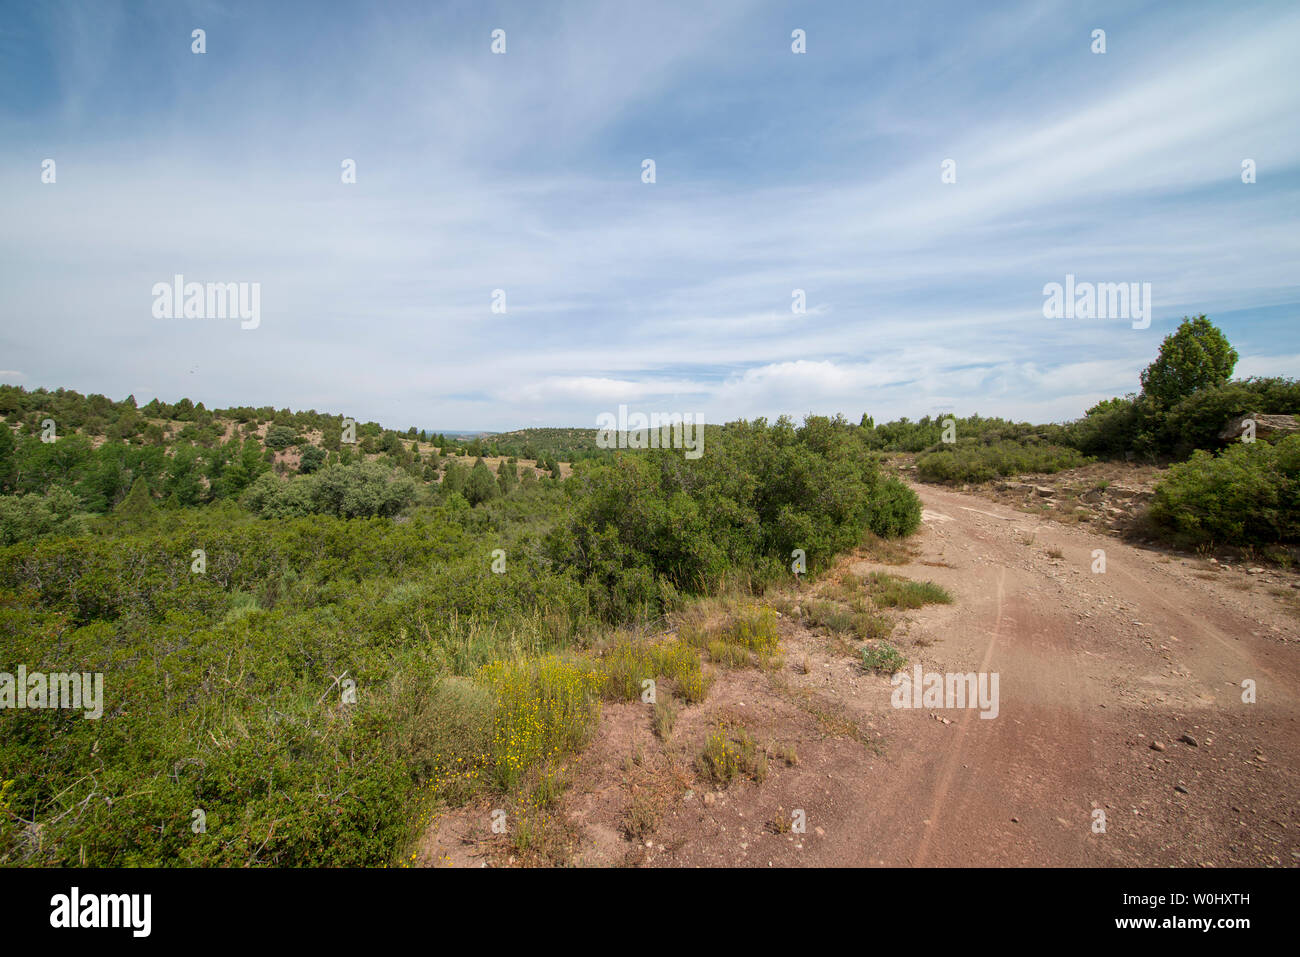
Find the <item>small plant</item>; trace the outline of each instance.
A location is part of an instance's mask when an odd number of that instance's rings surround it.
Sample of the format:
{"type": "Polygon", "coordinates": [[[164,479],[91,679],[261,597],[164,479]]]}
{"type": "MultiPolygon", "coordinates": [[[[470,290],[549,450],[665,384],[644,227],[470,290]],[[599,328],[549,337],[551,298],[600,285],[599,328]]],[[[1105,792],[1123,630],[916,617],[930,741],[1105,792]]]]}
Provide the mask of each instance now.
{"type": "Polygon", "coordinates": [[[765,779],[767,771],[767,757],[765,752],[757,746],[752,737],[742,729],[729,729],[724,725],[719,727],[709,735],[697,763],[701,775],[715,786],[725,789],[736,777],[747,777],[760,784],[765,779]]]}
{"type": "Polygon", "coordinates": [[[642,843],[657,828],[661,814],[658,803],[651,792],[641,791],[634,796],[623,819],[621,828],[625,836],[631,841],[642,843]]]}
{"type": "Polygon", "coordinates": [[[1064,553],[1060,548],[1055,547],[1048,549],[1046,553],[1049,558],[1059,560],[1064,558],[1064,553]]]}
{"type": "Polygon", "coordinates": [[[779,835],[783,835],[788,833],[792,830],[793,822],[792,817],[785,814],[783,808],[778,808],[773,818],[766,822],[767,829],[773,833],[779,835]]]}
{"type": "Polygon", "coordinates": [[[655,702],[652,717],[652,727],[655,734],[662,742],[667,743],[671,736],[678,713],[678,708],[674,700],[670,697],[665,697],[655,702]]]}
{"type": "Polygon", "coordinates": [[[882,642],[867,646],[862,649],[862,664],[864,669],[870,672],[885,674],[893,674],[903,669],[907,663],[906,657],[894,646],[886,642],[882,642]]]}
{"type": "Polygon", "coordinates": [[[750,660],[750,654],[745,648],[722,640],[709,641],[708,648],[710,660],[725,667],[738,668],[748,665],[750,660]]]}

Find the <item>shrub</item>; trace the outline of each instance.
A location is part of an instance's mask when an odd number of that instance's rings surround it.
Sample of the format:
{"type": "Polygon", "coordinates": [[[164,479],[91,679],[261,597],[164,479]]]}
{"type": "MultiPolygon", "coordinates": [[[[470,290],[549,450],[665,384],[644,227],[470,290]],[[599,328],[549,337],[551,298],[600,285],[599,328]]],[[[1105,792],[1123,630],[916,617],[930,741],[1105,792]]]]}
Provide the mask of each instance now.
{"type": "Polygon", "coordinates": [[[529,771],[553,759],[576,751],[584,745],[599,714],[599,696],[603,677],[587,664],[553,655],[534,661],[496,662],[483,669],[478,680],[492,691],[495,707],[491,751],[493,781],[504,790],[513,790],[529,771]]]}
{"type": "Polygon", "coordinates": [[[977,483],[991,480],[997,477],[1031,473],[1051,473],[1084,465],[1088,460],[1075,449],[1056,445],[1023,445],[1016,442],[1005,441],[990,445],[959,445],[955,448],[936,450],[917,458],[916,467],[919,476],[929,481],[977,483]]]}
{"type": "Polygon", "coordinates": [[[19,496],[0,496],[0,545],[8,545],[45,536],[76,536],[85,532],[85,522],[77,513],[79,503],[75,495],[62,488],[55,488],[42,495],[31,493],[19,496]]]}
{"type": "Polygon", "coordinates": [[[1300,436],[1290,435],[1274,445],[1261,441],[1251,443],[1235,442],[1217,456],[1203,450],[1195,452],[1187,462],[1172,467],[1164,480],[1155,488],[1149,514],[1151,521],[1181,541],[1238,544],[1292,542],[1300,540],[1300,436]]]}
{"type": "Polygon", "coordinates": [[[1198,449],[1216,450],[1224,444],[1218,436],[1226,424],[1235,417],[1246,414],[1283,414],[1300,412],[1300,382],[1275,378],[1237,381],[1204,389],[1186,398],[1170,409],[1164,419],[1161,436],[1161,448],[1182,459],[1198,449]]]}
{"type": "Polygon", "coordinates": [[[415,501],[415,483],[410,477],[373,462],[359,462],[347,465],[331,465],[307,475],[301,475],[284,480],[270,473],[261,474],[242,495],[241,504],[262,518],[285,518],[316,514],[329,514],[344,518],[393,517],[415,501]]]}
{"type": "Polygon", "coordinates": [[[716,589],[728,576],[757,584],[787,574],[785,564],[794,549],[803,549],[810,571],[826,565],[834,555],[857,546],[868,532],[888,537],[911,534],[919,525],[921,507],[914,493],[895,478],[882,479],[863,443],[861,431],[839,419],[810,416],[798,430],[784,418],[771,427],[764,421],[733,423],[718,431],[702,458],[693,461],[668,451],[619,455],[612,463],[581,463],[565,485],[575,504],[573,517],[548,537],[547,554],[605,596],[607,616],[663,612],[667,593],[702,594],[716,589]]]}

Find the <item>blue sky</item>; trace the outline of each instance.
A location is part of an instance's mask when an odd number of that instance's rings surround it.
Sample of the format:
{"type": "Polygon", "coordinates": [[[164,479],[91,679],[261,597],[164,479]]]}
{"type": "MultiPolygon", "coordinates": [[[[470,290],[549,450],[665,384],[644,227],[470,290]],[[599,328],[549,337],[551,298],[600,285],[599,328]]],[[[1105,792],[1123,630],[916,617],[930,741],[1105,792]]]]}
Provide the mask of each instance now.
{"type": "Polygon", "coordinates": [[[814,412],[916,417],[951,410],[1039,421],[1072,419],[1099,399],[1136,390],[1138,374],[1183,315],[1207,312],[1239,350],[1238,375],[1300,373],[1300,6],[1292,3],[760,3],[111,3],[0,5],[0,381],[122,396],[329,410],[400,427],[488,429],[587,424],[624,402],[636,410],[700,412],[710,421],[814,412]],[[1084,282],[1151,282],[1155,318],[1145,330],[1123,320],[1044,319],[1043,286],[1069,274],[1084,282]],[[261,324],[153,318],[151,288],[178,273],[195,282],[260,282],[261,324]],[[806,290],[807,313],[791,313],[792,289],[806,290]],[[341,183],[342,160],[356,160],[357,183],[341,183]],[[491,53],[492,30],[506,30],[506,54],[491,53]],[[206,30],[206,54],[191,53],[193,29],[206,30]],[[792,53],[792,30],[806,30],[807,53],[792,53]],[[506,291],[506,314],[490,311],[493,289],[506,291]],[[1106,54],[1092,53],[1092,30],[1106,30],[1106,54]],[[53,158],[58,181],[41,183],[41,162],[53,158]],[[957,183],[940,182],[943,160],[955,160],[957,183]],[[656,183],[641,182],[643,159],[656,161],[656,183]],[[1245,158],[1256,161],[1257,182],[1240,181],[1245,158]]]}

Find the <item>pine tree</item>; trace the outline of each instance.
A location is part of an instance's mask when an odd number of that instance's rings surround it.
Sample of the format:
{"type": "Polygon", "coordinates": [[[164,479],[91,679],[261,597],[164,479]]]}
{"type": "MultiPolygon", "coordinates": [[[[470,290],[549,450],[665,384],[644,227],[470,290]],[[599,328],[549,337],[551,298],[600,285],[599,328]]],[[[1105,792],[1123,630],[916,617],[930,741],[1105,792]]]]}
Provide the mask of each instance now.
{"type": "Polygon", "coordinates": [[[115,513],[126,525],[138,528],[146,528],[153,523],[157,511],[147,483],[141,476],[135,480],[128,495],[115,509],[115,513]]]}

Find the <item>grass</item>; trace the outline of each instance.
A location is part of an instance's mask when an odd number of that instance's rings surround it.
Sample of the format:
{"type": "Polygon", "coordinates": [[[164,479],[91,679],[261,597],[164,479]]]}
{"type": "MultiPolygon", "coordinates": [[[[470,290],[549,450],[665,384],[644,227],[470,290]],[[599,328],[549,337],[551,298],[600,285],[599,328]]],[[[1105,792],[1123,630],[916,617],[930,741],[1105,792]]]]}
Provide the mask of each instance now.
{"type": "Polygon", "coordinates": [[[652,728],[657,737],[666,744],[671,737],[678,713],[678,706],[672,698],[664,698],[656,701],[652,714],[652,728]]]}
{"type": "Polygon", "coordinates": [[[691,646],[681,641],[648,642],[621,635],[600,655],[599,670],[603,678],[602,693],[607,700],[637,700],[645,689],[644,681],[665,678],[671,680],[679,695],[690,704],[702,701],[707,694],[708,680],[702,671],[699,656],[691,646]]]}
{"type": "Polygon", "coordinates": [[[879,572],[873,572],[867,578],[872,600],[880,607],[914,609],[930,603],[950,604],[953,600],[950,594],[941,587],[929,581],[921,582],[905,579],[879,572]]]}
{"type": "Polygon", "coordinates": [[[749,651],[742,647],[720,639],[708,642],[708,651],[710,660],[725,667],[738,668],[747,666],[751,660],[749,651]]]}
{"type": "Polygon", "coordinates": [[[652,792],[642,791],[634,795],[624,816],[621,827],[623,834],[630,840],[637,843],[643,843],[648,835],[652,834],[658,826],[662,814],[660,803],[652,792]]]}
{"type": "Polygon", "coordinates": [[[772,608],[748,605],[729,612],[720,622],[707,623],[689,622],[682,625],[680,633],[684,645],[691,645],[706,652],[710,660],[725,667],[736,668],[748,666],[754,659],[762,670],[778,670],[783,660],[778,656],[779,640],[775,613],[772,608]]]}
{"type": "Polygon", "coordinates": [[[824,627],[837,634],[848,634],[854,632],[854,611],[836,602],[821,600],[807,601],[803,607],[804,618],[809,625],[824,627]]]}
{"type": "Polygon", "coordinates": [[[909,545],[907,541],[902,539],[894,540],[883,539],[869,532],[865,537],[861,546],[871,561],[882,564],[897,565],[903,565],[910,562],[914,554],[914,546],[909,545]]]}
{"type": "Polygon", "coordinates": [[[748,778],[760,784],[765,778],[768,770],[766,753],[744,729],[732,727],[723,724],[710,733],[697,760],[697,768],[704,779],[719,789],[727,788],[736,778],[748,778]]]}

